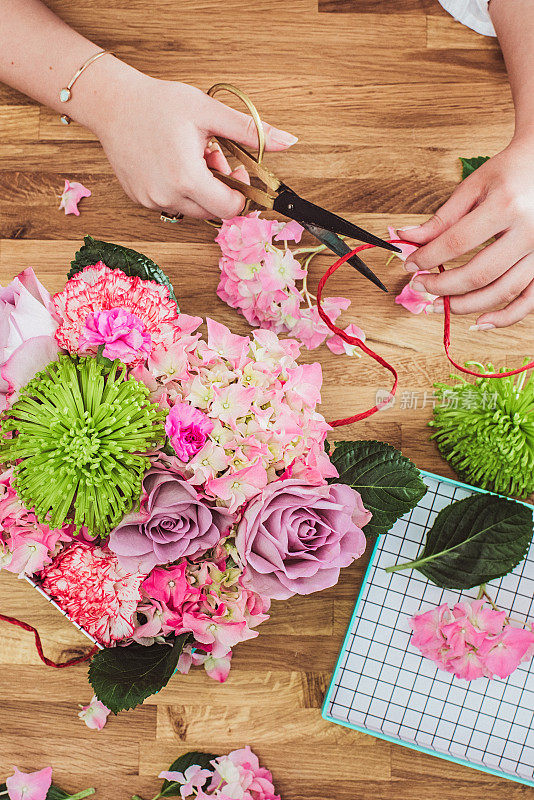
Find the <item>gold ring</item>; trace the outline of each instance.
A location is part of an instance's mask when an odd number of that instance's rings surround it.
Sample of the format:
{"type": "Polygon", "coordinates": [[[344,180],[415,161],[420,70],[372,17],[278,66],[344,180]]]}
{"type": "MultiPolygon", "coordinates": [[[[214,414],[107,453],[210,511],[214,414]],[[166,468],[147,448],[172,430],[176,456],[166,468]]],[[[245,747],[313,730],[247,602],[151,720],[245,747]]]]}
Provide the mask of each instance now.
{"type": "Polygon", "coordinates": [[[160,220],[164,222],[177,223],[184,219],[184,215],[180,213],[175,215],[170,215],[165,212],[161,212],[160,216],[160,220]]]}

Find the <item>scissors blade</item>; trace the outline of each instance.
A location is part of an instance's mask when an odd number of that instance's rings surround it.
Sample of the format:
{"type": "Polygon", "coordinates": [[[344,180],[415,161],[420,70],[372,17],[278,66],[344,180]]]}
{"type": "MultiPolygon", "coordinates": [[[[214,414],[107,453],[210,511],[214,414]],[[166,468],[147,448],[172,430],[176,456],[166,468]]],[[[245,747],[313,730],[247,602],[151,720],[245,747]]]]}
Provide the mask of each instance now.
{"type": "Polygon", "coordinates": [[[274,201],[273,206],[274,210],[287,216],[303,225],[312,224],[338,235],[345,236],[395,252],[401,252],[398,247],[370,233],[337,215],[302,198],[282,183],[278,196],[274,201]]]}
{"type": "MultiPolygon", "coordinates": [[[[337,255],[342,256],[351,251],[351,248],[340,238],[335,234],[323,228],[312,224],[305,224],[302,226],[337,255]]],[[[387,293],[388,289],[357,254],[356,254],[346,261],[352,266],[363,276],[369,279],[372,283],[387,293]]]]}

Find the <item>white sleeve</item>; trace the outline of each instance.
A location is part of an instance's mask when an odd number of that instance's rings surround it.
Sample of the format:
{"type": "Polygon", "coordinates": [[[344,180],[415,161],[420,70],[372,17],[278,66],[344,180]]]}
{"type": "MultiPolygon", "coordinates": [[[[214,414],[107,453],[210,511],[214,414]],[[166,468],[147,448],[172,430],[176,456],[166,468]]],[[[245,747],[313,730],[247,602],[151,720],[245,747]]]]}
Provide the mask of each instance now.
{"type": "Polygon", "coordinates": [[[455,19],[481,34],[489,36],[496,36],[496,34],[488,11],[489,0],[438,0],[443,8],[451,14],[455,19]]]}

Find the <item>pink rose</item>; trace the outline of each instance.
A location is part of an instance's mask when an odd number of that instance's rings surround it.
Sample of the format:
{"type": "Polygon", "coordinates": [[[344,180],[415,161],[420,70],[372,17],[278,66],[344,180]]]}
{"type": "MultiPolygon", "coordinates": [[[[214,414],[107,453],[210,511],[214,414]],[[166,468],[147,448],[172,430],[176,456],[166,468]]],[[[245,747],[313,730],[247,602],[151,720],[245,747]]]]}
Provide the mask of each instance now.
{"type": "Polygon", "coordinates": [[[29,268],[22,272],[7,286],[0,289],[0,410],[4,409],[17,399],[18,391],[34,377],[36,373],[56,358],[59,349],[54,337],[57,326],[57,321],[53,313],[50,295],[42,284],[37,279],[33,270],[29,268]]]}
{"type": "Polygon", "coordinates": [[[111,360],[117,359],[126,364],[143,361],[150,355],[152,347],[151,337],[143,321],[135,314],[129,312],[120,306],[111,309],[92,312],[87,315],[84,327],[81,333],[78,346],[80,351],[93,351],[104,345],[102,355],[111,360]]]}
{"type": "Polygon", "coordinates": [[[364,508],[360,495],[349,486],[342,484],[310,486],[291,478],[273,482],[248,504],[237,530],[236,545],[243,562],[247,565],[243,582],[257,593],[275,599],[285,599],[295,594],[308,594],[336,585],[341,567],[346,567],[363,554],[366,542],[362,527],[371,519],[371,513],[364,508]]]}
{"type": "Polygon", "coordinates": [[[209,433],[214,429],[214,423],[203,412],[187,403],[178,402],[170,410],[165,423],[165,431],[178,458],[182,461],[187,463],[205,446],[209,433]]]}
{"type": "Polygon", "coordinates": [[[230,527],[232,518],[226,510],[211,507],[201,498],[190,484],[175,474],[164,469],[152,468],[144,475],[143,488],[146,496],[140,511],[128,514],[112,532],[109,541],[109,549],[117,555],[121,566],[131,571],[138,570],[147,573],[156,566],[171,563],[186,557],[195,557],[215,546],[230,527]]]}

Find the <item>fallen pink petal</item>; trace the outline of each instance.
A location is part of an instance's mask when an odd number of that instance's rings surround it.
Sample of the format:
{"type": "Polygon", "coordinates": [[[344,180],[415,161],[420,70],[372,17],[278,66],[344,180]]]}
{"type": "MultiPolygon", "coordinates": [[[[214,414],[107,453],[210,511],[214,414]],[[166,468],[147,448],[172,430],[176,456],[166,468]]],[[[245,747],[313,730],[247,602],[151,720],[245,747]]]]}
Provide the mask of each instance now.
{"type": "MultiPolygon", "coordinates": [[[[402,251],[399,253],[394,253],[404,262],[408,257],[410,255],[418,249],[418,245],[414,244],[397,244],[396,246],[402,251]]],[[[395,240],[403,238],[401,235],[397,234],[397,231],[392,226],[388,226],[388,231],[390,239],[395,240]]]]}
{"type": "Polygon", "coordinates": [[[14,767],[15,773],[6,779],[6,784],[8,795],[10,800],[45,800],[51,785],[52,773],[52,768],[48,767],[38,771],[29,773],[25,773],[14,767]]]}
{"type": "Polygon", "coordinates": [[[62,193],[59,209],[64,209],[66,215],[71,214],[79,216],[80,212],[78,208],[78,204],[82,198],[91,196],[91,191],[78,182],[70,182],[69,180],[65,180],[65,184],[63,194],[62,193]]]}
{"type": "Polygon", "coordinates": [[[88,728],[94,730],[102,730],[106,724],[108,715],[110,714],[110,709],[105,706],[95,695],[93,697],[88,705],[82,707],[82,710],[78,713],[78,717],[83,720],[88,728]]]}
{"type": "Polygon", "coordinates": [[[395,303],[401,305],[413,314],[419,314],[423,312],[428,314],[433,312],[433,304],[438,296],[425,291],[421,292],[414,289],[413,285],[417,277],[422,274],[430,274],[428,270],[415,272],[407,284],[395,299],[395,303]]]}

